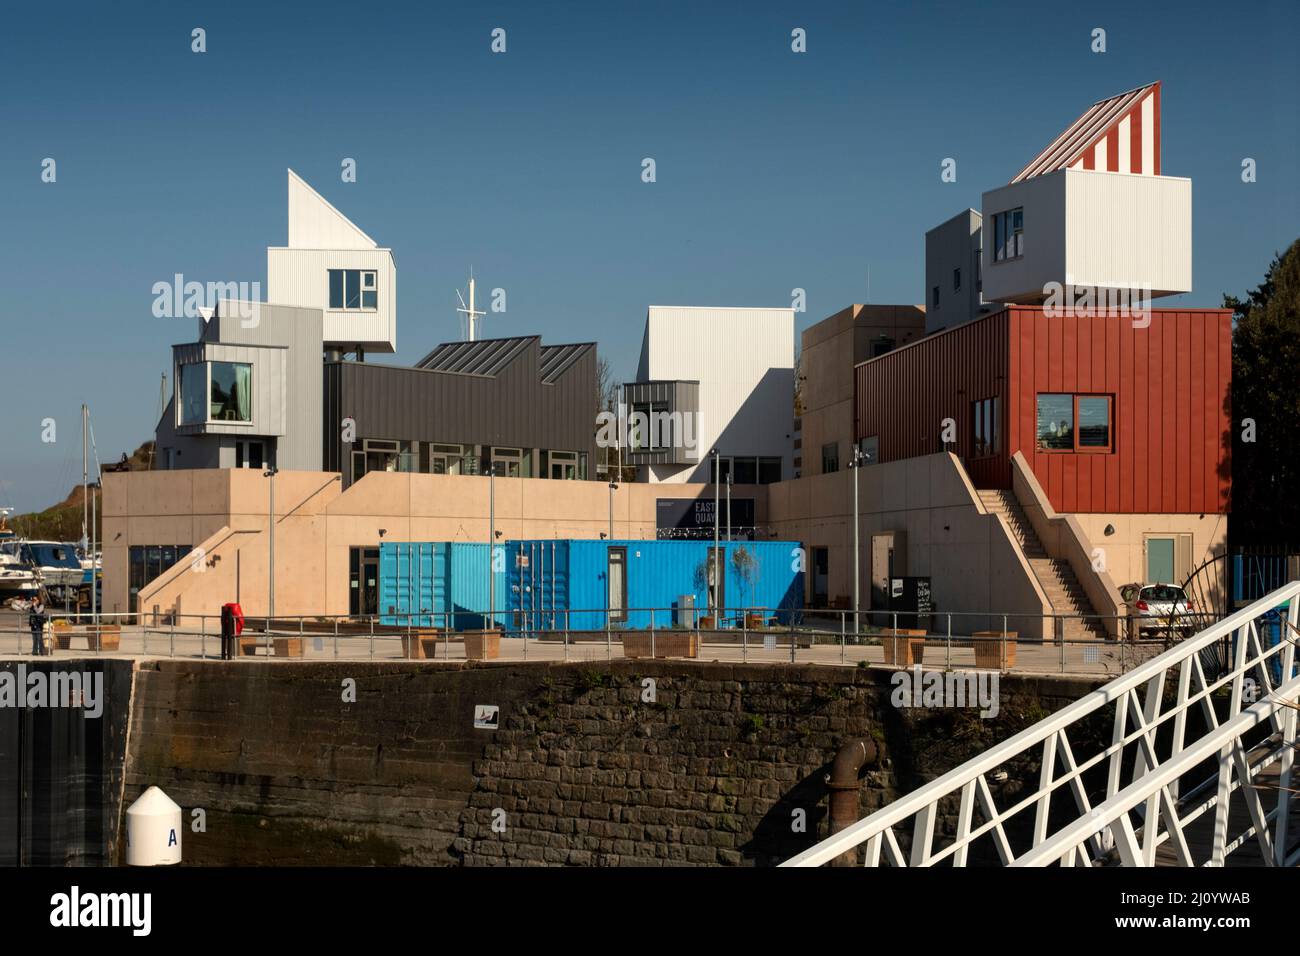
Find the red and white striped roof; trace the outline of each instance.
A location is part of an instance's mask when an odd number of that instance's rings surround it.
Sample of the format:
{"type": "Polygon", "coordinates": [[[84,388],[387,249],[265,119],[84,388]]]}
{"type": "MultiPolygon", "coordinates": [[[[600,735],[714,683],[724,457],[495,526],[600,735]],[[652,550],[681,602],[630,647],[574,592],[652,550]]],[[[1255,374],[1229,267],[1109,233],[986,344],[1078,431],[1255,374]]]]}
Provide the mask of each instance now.
{"type": "Polygon", "coordinates": [[[1032,177],[1068,168],[1148,175],[1160,175],[1160,81],[1097,102],[1089,108],[1010,182],[1017,183],[1032,177]]]}

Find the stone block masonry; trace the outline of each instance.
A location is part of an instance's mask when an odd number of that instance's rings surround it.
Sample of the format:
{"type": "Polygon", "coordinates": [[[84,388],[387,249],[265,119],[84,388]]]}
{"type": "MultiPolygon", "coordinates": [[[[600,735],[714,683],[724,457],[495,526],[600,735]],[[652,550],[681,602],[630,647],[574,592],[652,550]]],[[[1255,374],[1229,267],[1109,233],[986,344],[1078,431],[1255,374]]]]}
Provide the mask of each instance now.
{"type": "Polygon", "coordinates": [[[186,809],[204,808],[207,831],[186,834],[186,862],[217,865],[774,865],[826,835],[826,773],[840,745],[862,736],[883,744],[887,761],[864,775],[860,811],[871,812],[1094,688],[1088,681],[1003,677],[999,718],[982,721],[974,710],[899,710],[890,705],[889,671],[788,665],[746,665],[624,660],[581,664],[437,664],[278,662],[156,662],[138,671],[126,772],[127,798],[155,783],[186,809]],[[475,705],[499,706],[499,730],[474,729],[475,705]],[[346,680],[355,681],[355,703],[343,700],[346,680]]]}

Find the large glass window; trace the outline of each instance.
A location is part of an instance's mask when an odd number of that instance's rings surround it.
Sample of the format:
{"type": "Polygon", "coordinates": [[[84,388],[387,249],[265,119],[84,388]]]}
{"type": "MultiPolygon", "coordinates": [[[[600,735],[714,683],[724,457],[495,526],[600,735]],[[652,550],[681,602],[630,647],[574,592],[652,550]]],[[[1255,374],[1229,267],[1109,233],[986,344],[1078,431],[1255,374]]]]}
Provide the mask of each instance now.
{"type": "Polygon", "coordinates": [[[180,424],[204,424],[207,420],[207,363],[184,364],[179,367],[179,390],[181,411],[180,424]]]}
{"type": "Polygon", "coordinates": [[[180,424],[185,425],[212,422],[251,422],[252,365],[247,363],[213,361],[181,365],[179,371],[180,424]]]}
{"type": "Polygon", "coordinates": [[[1074,437],[1073,396],[1068,394],[1040,394],[1037,398],[1037,442],[1039,450],[1072,450],[1074,437]]]}
{"type": "Polygon", "coordinates": [[[1012,209],[994,215],[994,261],[1018,258],[1023,255],[1023,207],[1012,209]]]}
{"type": "Polygon", "coordinates": [[[332,269],[328,271],[329,308],[333,310],[373,310],[377,308],[377,272],[373,270],[342,270],[332,269]]]}
{"type": "Polygon", "coordinates": [[[148,584],[177,563],[187,558],[191,552],[191,546],[154,545],[156,546],[130,546],[128,550],[128,576],[129,594],[132,606],[136,610],[138,592],[148,584]]]}
{"type": "Polygon", "coordinates": [[[1078,444],[1079,449],[1108,450],[1111,446],[1110,396],[1077,396],[1078,444]]]}
{"type": "Polygon", "coordinates": [[[973,457],[977,458],[991,456],[1000,451],[1000,403],[998,397],[990,397],[972,403],[973,416],[973,457]]]}
{"type": "Polygon", "coordinates": [[[1112,397],[1104,395],[1040,394],[1037,398],[1037,443],[1040,451],[1081,451],[1102,452],[1109,451],[1113,448],[1112,397]]]}
{"type": "Polygon", "coordinates": [[[822,473],[833,473],[838,471],[839,462],[838,455],[838,444],[834,442],[823,445],[822,452],[822,473]]]}
{"type": "Polygon", "coordinates": [[[251,364],[214,361],[210,363],[210,395],[209,419],[213,421],[227,421],[252,422],[251,407],[252,368],[251,364]]]}

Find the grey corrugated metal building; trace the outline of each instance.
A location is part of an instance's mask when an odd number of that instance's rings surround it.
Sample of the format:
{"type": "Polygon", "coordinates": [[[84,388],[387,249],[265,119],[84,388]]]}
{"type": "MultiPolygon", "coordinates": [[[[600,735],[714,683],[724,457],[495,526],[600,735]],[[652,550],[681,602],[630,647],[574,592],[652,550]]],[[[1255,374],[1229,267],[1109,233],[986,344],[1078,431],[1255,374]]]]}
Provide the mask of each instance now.
{"type": "Polygon", "coordinates": [[[345,486],[372,470],[485,475],[494,462],[501,476],[584,479],[592,472],[596,448],[596,346],[591,343],[543,346],[538,335],[442,344],[411,368],[339,360],[325,363],[324,466],[343,473],[345,486]]]}
{"type": "Polygon", "coordinates": [[[322,401],[321,363],[323,314],[320,309],[222,300],[210,318],[201,320],[199,341],[173,346],[173,395],[157,427],[158,468],[167,469],[259,467],[273,463],[284,469],[321,470],[321,447],[318,440],[322,401]]]}

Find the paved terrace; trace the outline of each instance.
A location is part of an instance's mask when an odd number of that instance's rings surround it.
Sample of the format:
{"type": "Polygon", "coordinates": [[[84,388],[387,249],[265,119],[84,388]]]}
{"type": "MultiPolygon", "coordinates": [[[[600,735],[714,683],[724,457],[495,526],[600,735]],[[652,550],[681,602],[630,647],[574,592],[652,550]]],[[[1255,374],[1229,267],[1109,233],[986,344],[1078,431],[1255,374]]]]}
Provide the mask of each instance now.
{"type": "MultiPolygon", "coordinates": [[[[657,631],[656,651],[663,656],[663,639],[699,633],[697,661],[732,663],[794,663],[833,666],[905,666],[915,661],[900,656],[895,662],[886,661],[887,649],[878,637],[842,635],[837,622],[827,620],[823,630],[810,622],[793,630],[742,633],[735,631],[657,631]]],[[[401,630],[378,628],[375,634],[335,633],[332,624],[318,621],[280,622],[268,634],[263,621],[249,620],[243,636],[258,641],[249,659],[273,658],[290,667],[297,660],[404,660],[410,647],[425,660],[461,664],[467,660],[465,635],[453,633],[449,638],[411,642],[401,630]],[[275,638],[285,638],[301,656],[275,656],[275,638]]],[[[1083,640],[1052,642],[1015,642],[1014,663],[999,669],[1025,675],[1116,676],[1164,651],[1170,645],[1164,639],[1139,641],[1083,640]]],[[[73,628],[69,649],[55,649],[54,658],[112,657],[142,659],[220,659],[220,638],[216,619],[188,624],[122,625],[119,648],[108,651],[89,650],[85,628],[73,628]]],[[[627,657],[619,630],[591,632],[549,633],[542,637],[501,636],[498,662],[600,661],[627,657]]],[[[921,663],[926,669],[979,669],[971,639],[932,634],[926,638],[921,663]]],[[[31,639],[24,613],[0,612],[0,659],[31,659],[31,639]]],[[[995,660],[1005,663],[1008,653],[998,646],[995,660]]]]}

